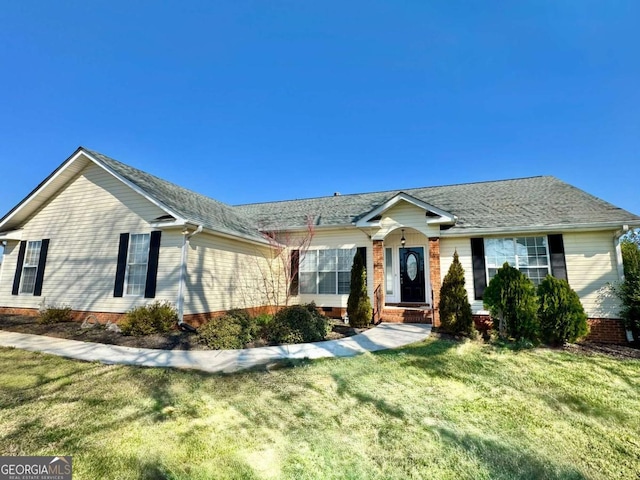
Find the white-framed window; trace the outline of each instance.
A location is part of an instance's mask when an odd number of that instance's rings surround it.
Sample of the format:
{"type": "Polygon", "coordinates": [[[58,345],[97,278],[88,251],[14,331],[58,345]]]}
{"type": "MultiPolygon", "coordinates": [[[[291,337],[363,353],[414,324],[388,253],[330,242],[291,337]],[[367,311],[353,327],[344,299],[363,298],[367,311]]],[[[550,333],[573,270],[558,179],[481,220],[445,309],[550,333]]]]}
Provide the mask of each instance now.
{"type": "Polygon", "coordinates": [[[150,238],[150,234],[130,234],[127,262],[127,266],[125,288],[126,295],[131,296],[142,296],[145,291],[149,254],[150,238]]]}
{"type": "Polygon", "coordinates": [[[308,250],[300,262],[299,274],[300,280],[300,294],[349,294],[350,286],[350,278],[353,261],[356,252],[356,248],[351,248],[347,249],[334,249],[308,250]]]}
{"type": "Polygon", "coordinates": [[[24,261],[22,269],[20,288],[20,294],[34,294],[38,267],[42,245],[42,241],[28,241],[26,247],[24,261]]]}
{"type": "Polygon", "coordinates": [[[537,285],[550,273],[549,251],[546,236],[541,236],[537,237],[495,238],[486,238],[484,239],[487,274],[489,282],[496,274],[498,269],[502,267],[505,262],[514,267],[523,273],[537,285]]]}

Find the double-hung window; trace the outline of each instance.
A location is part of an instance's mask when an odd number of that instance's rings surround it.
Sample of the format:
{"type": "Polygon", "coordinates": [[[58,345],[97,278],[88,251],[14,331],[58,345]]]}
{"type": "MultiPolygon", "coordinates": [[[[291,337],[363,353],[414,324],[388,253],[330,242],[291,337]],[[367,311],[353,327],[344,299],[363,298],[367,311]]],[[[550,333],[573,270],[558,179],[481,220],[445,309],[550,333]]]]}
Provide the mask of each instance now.
{"type": "Polygon", "coordinates": [[[146,282],[149,256],[150,234],[130,234],[127,262],[126,285],[126,295],[136,296],[140,296],[144,294],[146,282]]]}
{"type": "Polygon", "coordinates": [[[42,243],[41,241],[28,241],[26,247],[23,266],[22,267],[20,290],[20,294],[34,294],[37,275],[38,266],[40,258],[42,243]]]}
{"type": "Polygon", "coordinates": [[[356,248],[351,248],[347,249],[334,249],[308,250],[300,262],[300,293],[305,294],[348,294],[350,289],[350,274],[354,256],[356,252],[356,248]]]}
{"type": "Polygon", "coordinates": [[[546,236],[536,237],[496,238],[484,238],[485,256],[488,280],[490,281],[496,274],[498,269],[502,267],[505,262],[514,267],[523,273],[537,285],[550,273],[549,251],[546,236]]]}
{"type": "Polygon", "coordinates": [[[149,233],[138,234],[120,233],[114,289],[114,297],[133,296],[143,296],[147,298],[155,298],[157,282],[161,236],[161,231],[153,231],[149,233]]]}

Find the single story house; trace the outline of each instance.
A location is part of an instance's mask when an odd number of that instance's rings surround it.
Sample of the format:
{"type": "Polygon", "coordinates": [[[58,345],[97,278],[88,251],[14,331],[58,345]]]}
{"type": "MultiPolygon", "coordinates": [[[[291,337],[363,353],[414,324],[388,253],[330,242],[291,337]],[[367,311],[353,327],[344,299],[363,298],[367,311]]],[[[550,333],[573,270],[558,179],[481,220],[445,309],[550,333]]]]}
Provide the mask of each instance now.
{"type": "Polygon", "coordinates": [[[593,339],[625,342],[625,332],[618,318],[619,305],[606,286],[623,276],[619,239],[629,228],[640,227],[639,217],[550,176],[389,191],[234,206],[200,195],[81,146],[0,221],[0,239],[5,249],[0,271],[0,313],[35,313],[45,305],[70,305],[79,319],[91,314],[102,320],[116,320],[131,308],[157,300],[174,302],[182,320],[195,325],[232,308],[259,309],[290,303],[314,301],[328,316],[345,315],[353,256],[359,248],[366,260],[368,291],[378,320],[438,323],[439,288],[457,250],[465,271],[466,285],[475,316],[486,316],[482,301],[484,288],[506,260],[537,283],[548,274],[567,279],[580,298],[590,320],[593,339]]]}

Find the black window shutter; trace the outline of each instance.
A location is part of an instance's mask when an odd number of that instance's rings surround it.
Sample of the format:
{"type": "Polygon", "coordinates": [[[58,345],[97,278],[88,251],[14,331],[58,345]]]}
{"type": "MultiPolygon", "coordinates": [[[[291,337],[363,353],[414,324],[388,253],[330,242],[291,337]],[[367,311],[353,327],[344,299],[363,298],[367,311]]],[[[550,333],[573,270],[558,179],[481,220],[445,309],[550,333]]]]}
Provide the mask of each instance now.
{"type": "Polygon", "coordinates": [[[161,235],[161,231],[152,231],[150,237],[150,243],[145,290],[145,298],[155,298],[156,290],[159,255],[161,235]]]}
{"type": "Polygon", "coordinates": [[[124,286],[127,262],[128,251],[129,235],[128,233],[122,233],[120,236],[118,254],[116,274],[114,290],[114,297],[122,297],[124,292],[124,286]]]}
{"type": "Polygon", "coordinates": [[[548,241],[551,269],[551,274],[558,279],[568,280],[563,240],[562,234],[554,234],[552,235],[548,235],[548,241]]]}
{"type": "Polygon", "coordinates": [[[20,243],[18,255],[16,271],[15,273],[12,291],[12,295],[18,295],[19,293],[20,284],[25,254],[27,241],[21,241],[20,243]]]}
{"type": "Polygon", "coordinates": [[[484,292],[487,286],[486,267],[484,249],[484,242],[483,238],[471,238],[472,267],[473,269],[474,295],[475,300],[482,300],[484,292]]]}
{"type": "MultiPolygon", "coordinates": [[[[357,247],[357,253],[360,254],[361,257],[363,261],[365,269],[365,276],[367,273],[367,258],[366,254],[367,248],[365,247],[357,247]]],[[[366,276],[365,278],[365,283],[366,281],[366,276]]]]}
{"type": "Polygon", "coordinates": [[[297,296],[299,292],[299,272],[300,254],[299,250],[292,250],[291,253],[290,275],[291,277],[290,281],[289,292],[290,296],[297,296]]]}
{"type": "Polygon", "coordinates": [[[34,288],[33,296],[41,296],[43,283],[44,274],[49,243],[50,239],[43,239],[41,242],[41,247],[34,288]]]}

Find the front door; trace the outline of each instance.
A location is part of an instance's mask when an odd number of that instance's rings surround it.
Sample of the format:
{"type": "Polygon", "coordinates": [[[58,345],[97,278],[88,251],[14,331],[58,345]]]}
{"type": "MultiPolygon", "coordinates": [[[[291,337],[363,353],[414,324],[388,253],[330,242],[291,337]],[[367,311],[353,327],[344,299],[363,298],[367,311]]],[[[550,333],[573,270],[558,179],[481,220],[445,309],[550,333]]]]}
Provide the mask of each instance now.
{"type": "Polygon", "coordinates": [[[412,248],[400,248],[400,280],[401,302],[416,303],[425,303],[425,278],[424,251],[423,247],[414,247],[412,248]]]}

